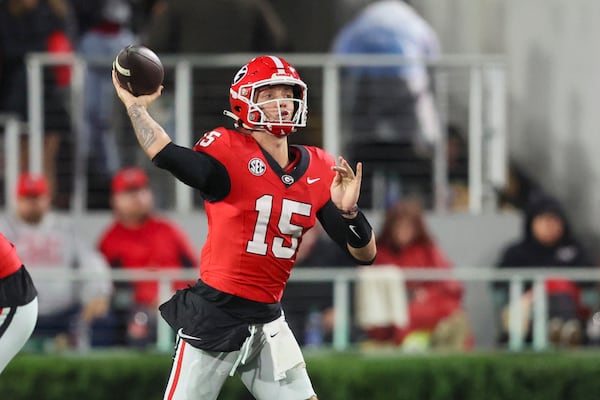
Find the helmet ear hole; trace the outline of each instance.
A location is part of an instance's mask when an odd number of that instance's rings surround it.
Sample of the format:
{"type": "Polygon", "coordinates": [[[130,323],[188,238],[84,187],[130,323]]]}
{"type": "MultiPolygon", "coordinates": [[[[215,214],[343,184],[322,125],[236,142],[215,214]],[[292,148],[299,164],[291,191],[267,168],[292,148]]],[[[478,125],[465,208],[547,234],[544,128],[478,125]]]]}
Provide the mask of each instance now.
{"type": "Polygon", "coordinates": [[[239,112],[243,111],[242,110],[240,106],[236,106],[235,108],[234,106],[234,111],[239,112]]]}

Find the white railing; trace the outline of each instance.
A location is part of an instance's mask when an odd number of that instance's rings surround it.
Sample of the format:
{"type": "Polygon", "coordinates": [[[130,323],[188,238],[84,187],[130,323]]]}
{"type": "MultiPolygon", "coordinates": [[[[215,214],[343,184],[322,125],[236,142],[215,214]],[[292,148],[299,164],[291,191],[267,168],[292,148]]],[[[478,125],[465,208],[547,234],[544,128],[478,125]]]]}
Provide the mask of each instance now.
{"type": "MultiPolygon", "coordinates": [[[[299,68],[321,68],[323,80],[322,94],[323,100],[322,116],[323,120],[322,142],[325,149],[335,155],[342,151],[340,103],[341,68],[351,66],[390,66],[417,63],[428,64],[435,77],[436,100],[443,128],[446,124],[449,99],[447,72],[461,68],[469,74],[468,86],[463,89],[468,95],[469,174],[470,210],[476,214],[487,208],[493,209],[494,188],[504,185],[506,171],[505,114],[506,81],[504,60],[499,56],[465,55],[445,55],[434,60],[414,59],[391,55],[358,55],[336,56],[325,54],[282,54],[299,68]]],[[[32,53],[27,57],[30,140],[30,169],[37,172],[41,167],[43,114],[42,67],[49,65],[70,65],[73,70],[71,85],[71,110],[74,132],[79,131],[82,115],[83,72],[87,64],[111,66],[112,59],[84,59],[78,56],[43,53],[32,53]]],[[[254,54],[195,55],[162,56],[163,65],[175,70],[175,135],[179,143],[192,143],[191,120],[192,85],[191,80],[193,67],[208,68],[225,68],[238,67],[246,63],[254,54]]],[[[445,134],[435,144],[433,162],[433,173],[434,203],[437,211],[444,211],[447,182],[445,134]]],[[[76,152],[75,185],[72,204],[74,211],[82,212],[86,203],[85,170],[79,146],[76,152]]],[[[175,191],[175,210],[182,212],[189,211],[192,206],[191,189],[178,182],[175,191]]]]}
{"type": "MultiPolygon", "coordinates": [[[[508,282],[510,311],[508,348],[513,351],[519,351],[524,349],[522,326],[523,311],[521,307],[520,297],[523,291],[524,282],[533,281],[533,341],[532,346],[534,350],[541,351],[548,348],[547,335],[547,305],[545,280],[558,277],[580,282],[600,282],[600,269],[580,268],[523,268],[506,270],[502,269],[466,267],[458,267],[451,270],[421,268],[401,269],[406,280],[433,281],[453,279],[463,282],[508,282]]],[[[356,281],[358,277],[357,267],[339,268],[297,268],[292,271],[290,282],[333,282],[333,305],[336,311],[333,334],[333,349],[341,351],[350,347],[350,325],[351,321],[350,300],[350,284],[356,281]]],[[[176,281],[195,281],[198,277],[198,270],[184,269],[158,270],[150,268],[131,270],[111,270],[111,277],[114,282],[126,282],[155,280],[159,282],[159,298],[162,303],[172,296],[172,283],[176,281]]],[[[84,272],[78,270],[63,274],[42,270],[30,269],[34,282],[51,281],[81,281],[97,278],[107,279],[106,277],[84,272]]],[[[161,351],[172,351],[173,335],[170,327],[158,316],[157,348],[161,351]]]]}
{"type": "Polygon", "coordinates": [[[4,132],[4,180],[5,184],[4,201],[7,206],[12,207],[14,202],[14,192],[10,189],[15,187],[17,182],[17,178],[19,171],[19,138],[23,129],[23,123],[15,114],[0,114],[0,126],[4,132]]]}

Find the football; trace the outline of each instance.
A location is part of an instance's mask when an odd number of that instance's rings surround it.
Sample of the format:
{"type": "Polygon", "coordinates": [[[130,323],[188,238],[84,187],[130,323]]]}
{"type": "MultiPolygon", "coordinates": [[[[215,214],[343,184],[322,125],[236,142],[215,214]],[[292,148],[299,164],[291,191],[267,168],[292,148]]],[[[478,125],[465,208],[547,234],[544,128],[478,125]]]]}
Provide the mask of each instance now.
{"type": "Polygon", "coordinates": [[[120,85],[135,96],[145,95],[150,94],[155,92],[163,82],[164,74],[164,69],[160,58],[151,50],[145,46],[137,45],[129,45],[121,50],[113,63],[113,68],[116,72],[117,79],[120,85]]]}

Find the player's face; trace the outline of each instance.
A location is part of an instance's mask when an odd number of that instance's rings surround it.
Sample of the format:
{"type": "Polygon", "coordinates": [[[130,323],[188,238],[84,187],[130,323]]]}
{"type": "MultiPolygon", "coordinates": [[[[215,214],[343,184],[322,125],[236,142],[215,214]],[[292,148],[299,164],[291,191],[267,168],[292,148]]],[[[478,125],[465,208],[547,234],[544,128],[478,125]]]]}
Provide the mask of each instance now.
{"type": "Polygon", "coordinates": [[[120,220],[124,223],[130,223],[134,224],[143,222],[150,214],[154,206],[152,193],[149,187],[143,187],[138,189],[128,190],[114,194],[112,198],[112,206],[116,216],[120,220]]]}
{"type": "Polygon", "coordinates": [[[41,195],[37,196],[22,196],[17,199],[16,206],[16,210],[18,215],[21,220],[29,224],[36,224],[40,223],[44,216],[49,210],[51,201],[49,195],[41,195]]]}
{"type": "Polygon", "coordinates": [[[265,115],[267,120],[271,122],[291,121],[294,113],[294,95],[292,86],[286,85],[273,85],[259,88],[256,93],[254,102],[257,103],[265,115]]]}

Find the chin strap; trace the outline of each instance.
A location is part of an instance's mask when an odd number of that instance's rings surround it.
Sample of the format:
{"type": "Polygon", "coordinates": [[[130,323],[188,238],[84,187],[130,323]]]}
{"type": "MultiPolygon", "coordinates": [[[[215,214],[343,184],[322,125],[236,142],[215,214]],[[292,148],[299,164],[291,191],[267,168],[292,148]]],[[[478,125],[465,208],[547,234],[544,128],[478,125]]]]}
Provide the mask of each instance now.
{"type": "Polygon", "coordinates": [[[228,117],[232,118],[234,121],[234,125],[236,128],[240,128],[240,127],[244,128],[248,130],[263,130],[261,129],[256,129],[255,127],[251,127],[247,125],[236,115],[232,112],[228,110],[223,110],[223,114],[228,117]]]}
{"type": "Polygon", "coordinates": [[[223,114],[228,117],[232,118],[234,121],[235,126],[237,126],[241,125],[240,120],[240,118],[232,112],[228,110],[223,110],[223,114]]]}

